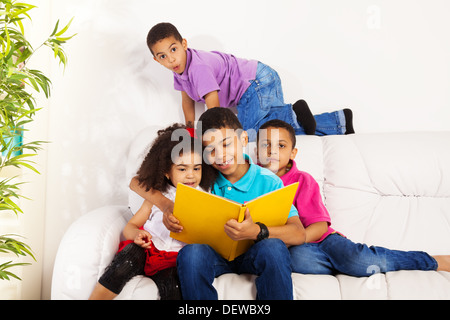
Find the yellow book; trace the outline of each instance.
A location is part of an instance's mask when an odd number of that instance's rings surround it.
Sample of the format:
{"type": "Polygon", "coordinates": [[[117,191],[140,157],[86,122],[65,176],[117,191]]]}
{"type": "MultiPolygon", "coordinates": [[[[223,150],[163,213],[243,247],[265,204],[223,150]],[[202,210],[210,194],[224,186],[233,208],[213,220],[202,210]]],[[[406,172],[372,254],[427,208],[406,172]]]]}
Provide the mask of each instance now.
{"type": "Polygon", "coordinates": [[[225,259],[231,261],[240,255],[246,252],[254,242],[250,240],[239,241],[235,241],[228,237],[224,230],[225,223],[231,219],[243,222],[246,208],[248,208],[254,222],[260,222],[269,227],[274,226],[280,226],[285,225],[298,187],[298,182],[263,195],[244,204],[239,203],[229,199],[186,186],[178,183],[173,214],[179,221],[184,230],[180,233],[170,233],[171,237],[177,240],[190,244],[208,244],[225,259]]]}

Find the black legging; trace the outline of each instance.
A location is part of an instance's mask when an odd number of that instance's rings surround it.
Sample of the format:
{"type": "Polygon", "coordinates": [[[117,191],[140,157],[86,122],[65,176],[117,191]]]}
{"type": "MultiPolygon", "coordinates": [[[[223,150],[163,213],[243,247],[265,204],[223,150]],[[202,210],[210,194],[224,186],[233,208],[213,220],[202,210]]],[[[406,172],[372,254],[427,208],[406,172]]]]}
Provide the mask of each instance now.
{"type": "MultiPolygon", "coordinates": [[[[128,245],[116,255],[99,280],[99,283],[109,290],[116,294],[120,293],[127,282],[136,275],[145,275],[144,270],[147,254],[144,249],[133,243],[128,245]]],[[[176,300],[181,299],[181,293],[176,268],[172,267],[161,271],[150,277],[154,281],[158,288],[161,300],[176,300]]]]}

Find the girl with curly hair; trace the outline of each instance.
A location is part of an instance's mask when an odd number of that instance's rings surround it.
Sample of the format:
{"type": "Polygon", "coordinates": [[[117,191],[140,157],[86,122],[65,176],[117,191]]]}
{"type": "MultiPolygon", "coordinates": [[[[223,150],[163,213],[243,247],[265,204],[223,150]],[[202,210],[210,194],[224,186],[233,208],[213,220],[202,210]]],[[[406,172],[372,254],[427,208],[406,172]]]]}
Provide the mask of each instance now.
{"type": "MultiPolygon", "coordinates": [[[[163,213],[149,201],[145,200],[140,208],[124,228],[123,235],[127,240],[120,243],[118,252],[99,280],[90,297],[91,300],[106,299],[113,299],[120,293],[127,282],[136,275],[145,275],[151,277],[158,287],[161,299],[181,299],[176,270],[176,259],[178,252],[185,244],[171,238],[170,233],[162,222],[163,213]]],[[[177,183],[181,183],[196,188],[209,189],[215,178],[215,170],[202,162],[202,144],[192,137],[183,124],[175,124],[163,130],[160,130],[141,166],[137,173],[137,178],[141,186],[147,190],[158,190],[168,198],[174,201],[177,183]]]]}

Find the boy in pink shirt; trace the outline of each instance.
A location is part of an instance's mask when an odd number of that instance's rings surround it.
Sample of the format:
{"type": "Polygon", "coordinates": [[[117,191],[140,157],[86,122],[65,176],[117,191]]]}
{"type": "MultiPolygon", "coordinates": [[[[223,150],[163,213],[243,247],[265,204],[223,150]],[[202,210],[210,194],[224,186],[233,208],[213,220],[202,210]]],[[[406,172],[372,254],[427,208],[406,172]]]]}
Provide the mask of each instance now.
{"type": "Polygon", "coordinates": [[[257,154],[260,165],[272,171],[282,179],[284,185],[300,182],[294,202],[294,204],[298,211],[300,219],[305,228],[306,233],[305,244],[289,247],[293,272],[307,274],[332,274],[341,273],[358,277],[370,276],[375,272],[384,272],[403,270],[425,270],[450,271],[450,256],[431,256],[425,252],[415,251],[397,251],[375,246],[368,247],[367,245],[353,242],[331,228],[331,218],[321,198],[319,186],[312,176],[305,172],[299,171],[294,160],[297,153],[295,132],[289,124],[279,120],[271,120],[261,126],[257,138],[257,154]]]}
{"type": "Polygon", "coordinates": [[[295,146],[296,139],[295,133],[286,122],[277,120],[273,120],[263,124],[258,134],[258,160],[260,165],[268,169],[278,175],[285,186],[299,181],[299,186],[294,201],[294,205],[299,212],[300,220],[305,228],[309,229],[306,238],[306,242],[310,243],[319,242],[335,231],[331,227],[331,221],[330,216],[323,202],[318,184],[310,174],[298,170],[294,159],[297,153],[295,146]],[[275,148],[278,148],[278,152],[275,152],[275,148]]]}

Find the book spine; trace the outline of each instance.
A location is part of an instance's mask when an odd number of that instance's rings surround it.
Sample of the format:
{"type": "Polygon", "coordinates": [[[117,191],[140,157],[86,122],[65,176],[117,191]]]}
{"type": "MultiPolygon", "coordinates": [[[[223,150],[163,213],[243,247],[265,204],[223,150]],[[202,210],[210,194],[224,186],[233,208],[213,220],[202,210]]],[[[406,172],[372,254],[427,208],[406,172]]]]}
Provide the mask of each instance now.
{"type": "MultiPolygon", "coordinates": [[[[228,260],[231,261],[233,261],[236,257],[236,253],[238,248],[239,242],[240,241],[233,241],[233,244],[230,251],[230,256],[228,260]]],[[[243,205],[240,210],[239,215],[237,221],[240,223],[244,221],[245,217],[245,212],[247,208],[245,205],[243,205]]]]}
{"type": "Polygon", "coordinates": [[[240,209],[239,215],[237,221],[240,223],[244,221],[245,219],[245,211],[247,210],[247,206],[246,205],[242,205],[242,207],[240,209]]]}

